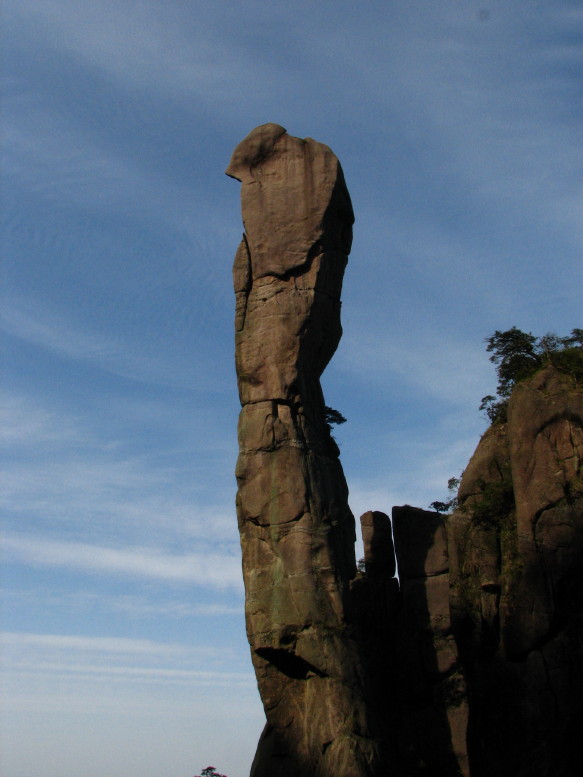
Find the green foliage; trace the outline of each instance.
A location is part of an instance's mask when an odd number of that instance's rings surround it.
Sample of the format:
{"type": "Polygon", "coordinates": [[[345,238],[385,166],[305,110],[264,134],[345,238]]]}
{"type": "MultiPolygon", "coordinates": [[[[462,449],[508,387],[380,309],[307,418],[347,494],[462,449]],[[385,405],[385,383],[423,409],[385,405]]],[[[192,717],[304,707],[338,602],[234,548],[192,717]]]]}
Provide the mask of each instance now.
{"type": "Polygon", "coordinates": [[[325,406],[325,421],[329,426],[334,425],[339,425],[345,423],[347,420],[340,412],[328,406],[325,406]]]}
{"type": "Polygon", "coordinates": [[[505,423],[507,420],[507,416],[508,400],[505,399],[497,400],[495,396],[491,395],[486,395],[482,400],[478,410],[485,411],[487,417],[491,423],[505,423]]]}
{"type": "Polygon", "coordinates": [[[556,368],[569,374],[573,377],[576,383],[583,383],[583,347],[571,347],[555,352],[549,356],[549,362],[553,364],[556,368]]]}
{"type": "MultiPolygon", "coordinates": [[[[479,410],[484,411],[491,424],[503,423],[507,421],[508,400],[515,385],[549,364],[566,373],[577,383],[583,384],[583,328],[574,328],[568,338],[549,333],[539,338],[516,327],[503,331],[497,330],[486,340],[490,361],[495,364],[498,378],[497,396],[487,395],[482,398],[479,410]]],[[[472,501],[472,511],[476,523],[495,524],[500,527],[502,523],[514,509],[514,495],[510,471],[502,474],[501,480],[478,484],[479,492],[472,501]]],[[[459,478],[451,478],[448,482],[449,499],[430,503],[430,508],[440,513],[447,513],[460,508],[456,493],[460,483],[459,478]]]]}
{"type": "Polygon", "coordinates": [[[457,491],[461,481],[461,474],[459,478],[453,477],[448,480],[448,490],[450,495],[450,499],[446,501],[435,501],[430,504],[430,508],[439,513],[446,513],[453,512],[458,506],[457,491]]]}
{"type": "Polygon", "coordinates": [[[364,573],[366,570],[364,556],[357,561],[357,570],[360,572],[364,573]]]}
{"type": "Polygon", "coordinates": [[[581,349],[583,349],[583,329],[579,328],[575,328],[571,331],[571,335],[568,337],[563,339],[563,342],[566,347],[573,347],[577,346],[581,349]]]}
{"type": "Polygon", "coordinates": [[[216,771],[214,766],[208,766],[201,771],[201,775],[197,775],[196,777],[226,777],[226,775],[221,775],[216,771]]]}
{"type": "Polygon", "coordinates": [[[451,492],[456,492],[460,485],[461,481],[461,475],[458,479],[458,477],[453,477],[448,479],[448,491],[451,492]]]}
{"type": "Polygon", "coordinates": [[[560,337],[551,332],[538,338],[515,327],[504,331],[496,330],[494,334],[486,339],[487,351],[491,353],[490,361],[497,365],[496,370],[498,378],[497,397],[489,394],[482,398],[480,406],[491,423],[504,423],[507,419],[507,403],[514,386],[519,382],[531,376],[538,370],[548,364],[552,364],[559,369],[571,375],[576,382],[583,382],[583,329],[577,328],[573,329],[569,337],[560,337]]]}
{"type": "Polygon", "coordinates": [[[509,468],[501,480],[497,480],[486,482],[478,480],[476,484],[479,489],[479,494],[474,497],[474,501],[471,508],[474,521],[479,524],[501,526],[504,520],[515,508],[514,491],[509,468]]]}
{"type": "Polygon", "coordinates": [[[515,383],[529,376],[541,366],[541,359],[536,349],[537,338],[530,333],[526,333],[513,326],[512,328],[503,332],[498,330],[486,340],[487,344],[487,351],[492,353],[489,360],[497,365],[497,372],[499,380],[497,391],[498,395],[505,398],[509,396],[515,383]]]}

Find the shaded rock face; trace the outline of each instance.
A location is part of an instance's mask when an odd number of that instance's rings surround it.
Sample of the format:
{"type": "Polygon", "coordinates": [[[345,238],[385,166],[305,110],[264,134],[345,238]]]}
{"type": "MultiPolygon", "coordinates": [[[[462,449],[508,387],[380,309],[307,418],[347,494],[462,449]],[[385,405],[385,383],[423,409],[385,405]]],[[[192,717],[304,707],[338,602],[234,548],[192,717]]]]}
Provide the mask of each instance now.
{"type": "Polygon", "coordinates": [[[401,587],[391,606],[384,635],[395,670],[385,680],[386,693],[397,709],[392,730],[398,733],[394,764],[398,775],[470,775],[474,777],[578,777],[583,759],[583,418],[583,389],[564,373],[550,366],[516,386],[509,403],[507,424],[494,424],[484,435],[464,473],[458,495],[459,509],[447,517],[405,506],[393,509],[393,533],[401,587]]]}
{"type": "Polygon", "coordinates": [[[469,774],[466,741],[468,706],[466,682],[453,632],[449,598],[449,559],[448,538],[444,517],[436,513],[406,506],[393,508],[393,529],[400,576],[400,606],[392,612],[395,659],[398,738],[399,746],[398,761],[405,775],[430,774],[434,777],[469,774]]]}
{"type": "Polygon", "coordinates": [[[448,520],[452,619],[470,693],[468,747],[472,776],[574,777],[581,773],[583,716],[583,391],[566,375],[550,366],[516,387],[509,402],[508,424],[492,426],[483,437],[464,474],[459,493],[461,508],[448,520]]]}
{"type": "Polygon", "coordinates": [[[247,632],[267,723],[251,770],[254,777],[361,776],[378,774],[379,760],[366,702],[366,676],[350,622],[349,581],[355,577],[354,520],[347,503],[347,489],[336,447],[326,422],[320,378],[341,337],[340,290],[351,244],[353,213],[339,162],[326,145],[289,136],[281,126],[269,123],[253,130],[235,149],[227,174],[240,180],[245,233],[236,255],[233,274],[236,297],[236,363],[240,401],[237,511],[243,556],[247,632]]]}
{"type": "Polygon", "coordinates": [[[362,657],[375,684],[367,700],[379,723],[383,747],[389,756],[387,770],[378,772],[379,777],[462,777],[468,774],[466,735],[468,710],[465,680],[452,630],[449,602],[449,567],[446,525],[443,517],[436,513],[405,506],[393,508],[393,532],[389,517],[378,511],[366,513],[361,517],[365,554],[365,572],[358,575],[351,585],[356,610],[362,657]],[[400,580],[392,577],[395,567],[395,552],[399,565],[400,580]]]}

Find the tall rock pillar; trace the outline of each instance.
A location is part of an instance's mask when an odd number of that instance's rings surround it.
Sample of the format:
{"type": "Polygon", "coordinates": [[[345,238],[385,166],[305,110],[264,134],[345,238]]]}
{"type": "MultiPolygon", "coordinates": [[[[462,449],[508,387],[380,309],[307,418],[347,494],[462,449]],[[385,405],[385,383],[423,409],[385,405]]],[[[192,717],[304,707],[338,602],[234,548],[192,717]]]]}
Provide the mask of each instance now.
{"type": "Polygon", "coordinates": [[[248,639],[267,721],[252,768],[253,777],[371,777],[379,765],[364,703],[366,681],[350,623],[349,582],[356,575],[354,552],[354,520],[347,502],[347,487],[327,421],[320,379],[341,338],[340,291],[352,237],[353,210],[339,161],[328,147],[313,140],[290,137],[279,124],[257,126],[236,148],[226,173],[242,182],[242,214],[246,232],[236,254],[233,274],[236,297],[236,364],[240,400],[237,514],[242,545],[248,639]]]}

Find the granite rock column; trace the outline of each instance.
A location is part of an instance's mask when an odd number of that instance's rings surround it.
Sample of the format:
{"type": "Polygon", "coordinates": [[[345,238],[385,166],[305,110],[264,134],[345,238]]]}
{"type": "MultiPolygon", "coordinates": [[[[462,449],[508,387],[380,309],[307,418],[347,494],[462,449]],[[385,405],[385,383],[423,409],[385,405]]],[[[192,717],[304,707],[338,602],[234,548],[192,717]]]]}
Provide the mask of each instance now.
{"type": "Polygon", "coordinates": [[[233,274],[236,297],[236,364],[240,401],[237,513],[242,547],[248,641],[267,720],[251,771],[253,777],[371,777],[378,770],[378,754],[367,713],[365,673],[351,626],[349,581],[355,577],[354,523],[337,448],[327,423],[320,379],[341,338],[340,291],[352,237],[353,210],[340,165],[330,148],[313,140],[290,137],[279,124],[257,126],[236,148],[226,173],[242,182],[242,211],[245,233],[236,254],[233,274]]]}

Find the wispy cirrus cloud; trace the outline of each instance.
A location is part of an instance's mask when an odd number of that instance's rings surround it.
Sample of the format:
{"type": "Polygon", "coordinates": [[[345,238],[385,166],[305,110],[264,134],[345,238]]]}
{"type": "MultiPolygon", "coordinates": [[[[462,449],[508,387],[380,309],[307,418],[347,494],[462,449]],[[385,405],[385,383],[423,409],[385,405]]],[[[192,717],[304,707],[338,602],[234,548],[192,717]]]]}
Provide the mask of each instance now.
{"type": "Polygon", "coordinates": [[[97,680],[105,675],[112,679],[155,681],[181,681],[199,683],[211,683],[217,681],[247,684],[251,680],[252,672],[231,671],[209,667],[221,662],[225,667],[230,662],[235,662],[233,651],[209,646],[195,646],[178,643],[167,643],[155,640],[118,637],[91,637],[72,634],[55,634],[16,632],[4,632],[0,637],[0,645],[6,670],[12,674],[27,673],[68,676],[74,679],[82,675],[97,680]]]}
{"type": "Polygon", "coordinates": [[[32,402],[24,396],[3,392],[0,396],[0,438],[4,444],[12,450],[16,448],[33,446],[54,445],[64,446],[80,442],[83,438],[78,424],[70,416],[66,417],[38,403],[32,402]]]}
{"type": "Polygon", "coordinates": [[[0,646],[22,649],[33,648],[45,650],[74,651],[88,651],[102,653],[114,653],[140,655],[172,655],[184,653],[186,649],[184,645],[157,642],[152,640],[120,637],[92,637],[73,635],[63,635],[22,632],[3,632],[0,636],[0,646]]]}
{"type": "MultiPolygon", "coordinates": [[[[90,334],[78,328],[72,330],[70,323],[57,316],[52,316],[44,311],[37,311],[33,314],[31,310],[27,310],[27,305],[11,300],[3,311],[0,323],[5,332],[28,342],[48,349],[58,354],[69,358],[93,361],[102,361],[119,357],[119,349],[115,347],[115,343],[97,335],[90,334]]],[[[126,353],[124,361],[130,356],[126,353]]]]}
{"type": "Polygon", "coordinates": [[[154,347],[142,333],[141,339],[130,339],[140,332],[125,331],[125,337],[111,331],[106,334],[93,330],[88,322],[84,324],[73,317],[69,319],[42,308],[42,301],[27,301],[14,299],[5,300],[0,326],[4,332],[18,338],[28,344],[45,349],[59,357],[81,362],[121,377],[161,386],[178,387],[207,391],[211,389],[216,378],[211,365],[202,369],[202,364],[194,365],[183,360],[179,341],[175,350],[154,347]]]}
{"type": "Polygon", "coordinates": [[[143,547],[109,547],[79,542],[56,541],[37,537],[8,534],[3,538],[3,551],[5,555],[5,562],[10,560],[37,566],[66,569],[89,574],[123,575],[169,582],[195,584],[201,586],[222,589],[243,589],[239,555],[229,555],[216,552],[194,552],[183,554],[165,553],[153,548],[143,547]]]}
{"type": "MultiPolygon", "coordinates": [[[[5,488],[2,500],[7,520],[17,526],[25,515],[28,524],[49,533],[66,530],[79,538],[85,537],[107,543],[150,542],[169,547],[179,543],[188,546],[198,543],[207,548],[236,545],[237,535],[234,509],[231,505],[234,488],[226,491],[224,500],[219,501],[212,488],[206,489],[192,480],[196,470],[192,460],[196,456],[191,451],[186,462],[169,466],[159,460],[163,455],[131,453],[119,449],[124,444],[111,441],[109,450],[106,441],[89,450],[85,441],[78,441],[66,450],[56,442],[38,440],[37,445],[43,448],[34,457],[22,455],[16,460],[11,460],[10,453],[16,453],[16,445],[12,445],[4,469],[5,488]]],[[[225,473],[226,487],[232,486],[228,467],[225,473]]],[[[223,469],[222,456],[216,460],[216,469],[223,469]]]]}
{"type": "Polygon", "coordinates": [[[81,663],[34,661],[13,661],[8,667],[11,672],[21,674],[25,673],[34,675],[49,674],[56,680],[58,677],[77,680],[86,680],[116,682],[114,681],[149,683],[160,682],[167,683],[184,683],[201,686],[221,686],[235,688],[242,686],[254,687],[256,681],[253,673],[211,671],[158,667],[147,667],[104,665],[97,665],[89,663],[81,663]]]}
{"type": "MultiPolygon", "coordinates": [[[[36,699],[41,709],[61,702],[64,710],[74,710],[84,702],[86,714],[96,714],[109,707],[114,711],[116,696],[124,701],[118,710],[122,715],[136,709],[147,690],[167,703],[169,693],[179,693],[178,708],[174,713],[180,715],[184,700],[192,693],[204,694],[207,688],[215,688],[218,693],[229,688],[243,695],[253,695],[255,681],[252,671],[238,661],[232,650],[208,646],[195,646],[144,639],[116,637],[90,637],[73,634],[59,634],[4,632],[0,638],[0,647],[6,682],[6,705],[16,711],[29,708],[32,700],[36,699]]],[[[195,712],[191,701],[191,716],[195,712]]]]}
{"type": "Polygon", "coordinates": [[[6,533],[13,526],[14,558],[44,566],[110,570],[166,580],[196,580],[205,578],[212,587],[224,576],[195,571],[208,568],[206,558],[224,566],[225,587],[238,587],[233,560],[239,557],[231,471],[235,454],[219,439],[213,452],[208,435],[202,434],[195,418],[191,423],[152,402],[132,403],[130,413],[124,402],[112,415],[112,403],[102,409],[105,416],[89,417],[85,408],[69,409],[60,402],[41,401],[26,395],[5,392],[0,403],[4,409],[5,447],[3,503],[6,533]],[[155,447],[144,450],[142,444],[145,425],[150,426],[150,434],[164,433],[155,447]],[[61,538],[64,531],[68,541],[80,542],[81,557],[69,546],[60,547],[45,544],[61,538]],[[224,498],[217,492],[215,482],[221,471],[225,480],[224,498]],[[91,546],[102,549],[92,560],[91,546]],[[193,445],[193,440],[201,440],[202,451],[193,445]],[[18,534],[26,523],[27,535],[18,534]]]}
{"type": "Polygon", "coordinates": [[[216,601],[197,602],[187,595],[182,598],[176,598],[176,592],[162,599],[152,596],[119,593],[115,595],[108,594],[101,590],[76,589],[75,591],[64,591],[57,587],[56,590],[38,589],[31,590],[21,589],[8,589],[3,592],[4,608],[17,611],[25,606],[31,613],[34,608],[49,608],[53,612],[65,612],[73,615],[89,611],[107,615],[120,614],[135,621],[150,620],[154,617],[168,618],[175,621],[196,618],[221,618],[242,617],[244,607],[238,590],[236,594],[237,602],[233,603],[233,592],[228,592],[226,598],[216,601]]]}

